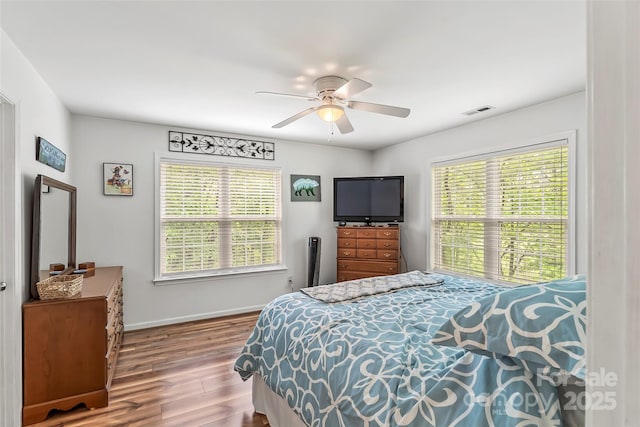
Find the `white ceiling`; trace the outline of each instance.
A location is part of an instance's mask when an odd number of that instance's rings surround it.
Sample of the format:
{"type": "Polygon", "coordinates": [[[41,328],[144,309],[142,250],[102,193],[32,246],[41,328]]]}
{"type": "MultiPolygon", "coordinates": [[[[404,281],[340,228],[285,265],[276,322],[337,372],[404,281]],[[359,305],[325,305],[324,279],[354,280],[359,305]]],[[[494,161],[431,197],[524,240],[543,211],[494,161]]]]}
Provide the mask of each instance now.
{"type": "Polygon", "coordinates": [[[147,122],[214,132],[370,149],[390,145],[585,89],[586,7],[582,1],[154,1],[2,1],[0,12],[1,26],[72,113],[147,122]],[[357,77],[374,85],[352,99],[408,107],[412,113],[405,119],[352,110],[346,111],[356,131],[344,136],[312,114],[278,130],[270,126],[315,104],[301,99],[255,94],[261,90],[314,96],[313,81],[322,75],[338,75],[348,79],[357,77]],[[460,113],[488,104],[496,109],[470,117],[460,113]]]}

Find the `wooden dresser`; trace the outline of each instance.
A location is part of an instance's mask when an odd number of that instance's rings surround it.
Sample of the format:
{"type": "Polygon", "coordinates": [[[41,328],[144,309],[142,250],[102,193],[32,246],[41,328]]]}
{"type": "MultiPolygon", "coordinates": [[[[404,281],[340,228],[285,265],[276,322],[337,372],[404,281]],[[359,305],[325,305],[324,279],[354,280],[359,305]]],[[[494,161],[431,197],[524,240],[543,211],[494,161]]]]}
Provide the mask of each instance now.
{"type": "Polygon", "coordinates": [[[375,276],[395,274],[400,273],[400,232],[399,227],[391,227],[343,226],[337,228],[337,282],[375,276]]]}
{"type": "Polygon", "coordinates": [[[23,424],[28,425],[44,420],[52,409],[68,410],[83,402],[89,409],[108,406],[109,390],[123,333],[122,266],[95,268],[95,275],[83,278],[83,288],[79,297],[70,299],[30,301],[23,306],[23,424]]]}

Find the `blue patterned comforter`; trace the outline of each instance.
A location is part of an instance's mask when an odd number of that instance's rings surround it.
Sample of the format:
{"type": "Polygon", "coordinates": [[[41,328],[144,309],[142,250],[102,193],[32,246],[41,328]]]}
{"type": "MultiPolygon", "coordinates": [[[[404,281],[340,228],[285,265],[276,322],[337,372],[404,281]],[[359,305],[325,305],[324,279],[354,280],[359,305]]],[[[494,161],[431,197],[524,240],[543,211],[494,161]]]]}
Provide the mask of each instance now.
{"type": "Polygon", "coordinates": [[[329,304],[315,300],[299,292],[278,297],[265,307],[234,368],[246,380],[255,373],[261,376],[269,387],[284,399],[308,426],[547,426],[560,426],[562,422],[556,388],[550,383],[525,370],[507,357],[497,359],[454,348],[429,343],[436,330],[455,313],[473,301],[503,291],[503,287],[435,273],[433,278],[444,278],[444,283],[438,286],[409,288],[386,294],[377,295],[350,302],[329,304]]]}

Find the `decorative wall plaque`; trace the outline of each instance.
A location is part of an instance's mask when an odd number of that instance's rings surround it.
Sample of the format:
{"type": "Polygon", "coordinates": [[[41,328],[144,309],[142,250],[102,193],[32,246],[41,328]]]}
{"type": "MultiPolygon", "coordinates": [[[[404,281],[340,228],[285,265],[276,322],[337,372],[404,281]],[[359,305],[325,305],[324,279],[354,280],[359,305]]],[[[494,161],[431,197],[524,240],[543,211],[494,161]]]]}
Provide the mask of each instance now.
{"type": "Polygon", "coordinates": [[[189,133],[173,131],[169,131],[169,151],[174,152],[178,152],[204,154],[222,156],[248,158],[268,160],[274,160],[275,156],[275,144],[272,142],[268,142],[219,136],[189,133]]]}
{"type": "Polygon", "coordinates": [[[66,154],[54,145],[42,137],[37,137],[36,144],[36,160],[64,173],[66,164],[66,154]]]}

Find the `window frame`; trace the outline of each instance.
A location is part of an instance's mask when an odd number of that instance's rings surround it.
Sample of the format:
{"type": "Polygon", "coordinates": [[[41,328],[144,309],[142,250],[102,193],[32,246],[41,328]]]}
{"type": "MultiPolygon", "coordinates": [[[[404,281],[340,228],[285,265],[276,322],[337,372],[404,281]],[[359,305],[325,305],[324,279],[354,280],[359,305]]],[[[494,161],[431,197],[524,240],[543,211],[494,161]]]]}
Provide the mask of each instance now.
{"type": "Polygon", "coordinates": [[[183,155],[179,157],[155,152],[154,157],[154,193],[155,197],[154,206],[154,277],[153,281],[155,285],[167,285],[181,283],[188,281],[194,282],[207,281],[218,278],[228,278],[240,275],[253,275],[283,271],[287,269],[285,262],[285,245],[283,193],[284,195],[284,183],[282,177],[282,168],[278,166],[266,166],[239,160],[231,159],[227,162],[203,160],[201,156],[189,155],[183,155]],[[280,231],[279,235],[280,263],[264,266],[254,266],[222,269],[217,271],[211,270],[200,272],[161,274],[161,184],[161,163],[166,161],[177,163],[215,167],[257,169],[280,172],[280,231]]]}
{"type": "Polygon", "coordinates": [[[576,242],[576,129],[535,138],[525,142],[501,146],[440,157],[432,160],[428,163],[427,178],[427,219],[427,264],[431,271],[476,279],[480,278],[487,282],[513,286],[515,283],[496,279],[466,274],[434,267],[436,259],[436,240],[434,230],[435,203],[434,198],[433,168],[450,164],[469,162],[476,160],[485,160],[501,156],[524,153],[563,145],[567,145],[568,155],[568,205],[567,228],[567,253],[566,258],[567,276],[576,275],[576,253],[577,249],[576,242]]]}

